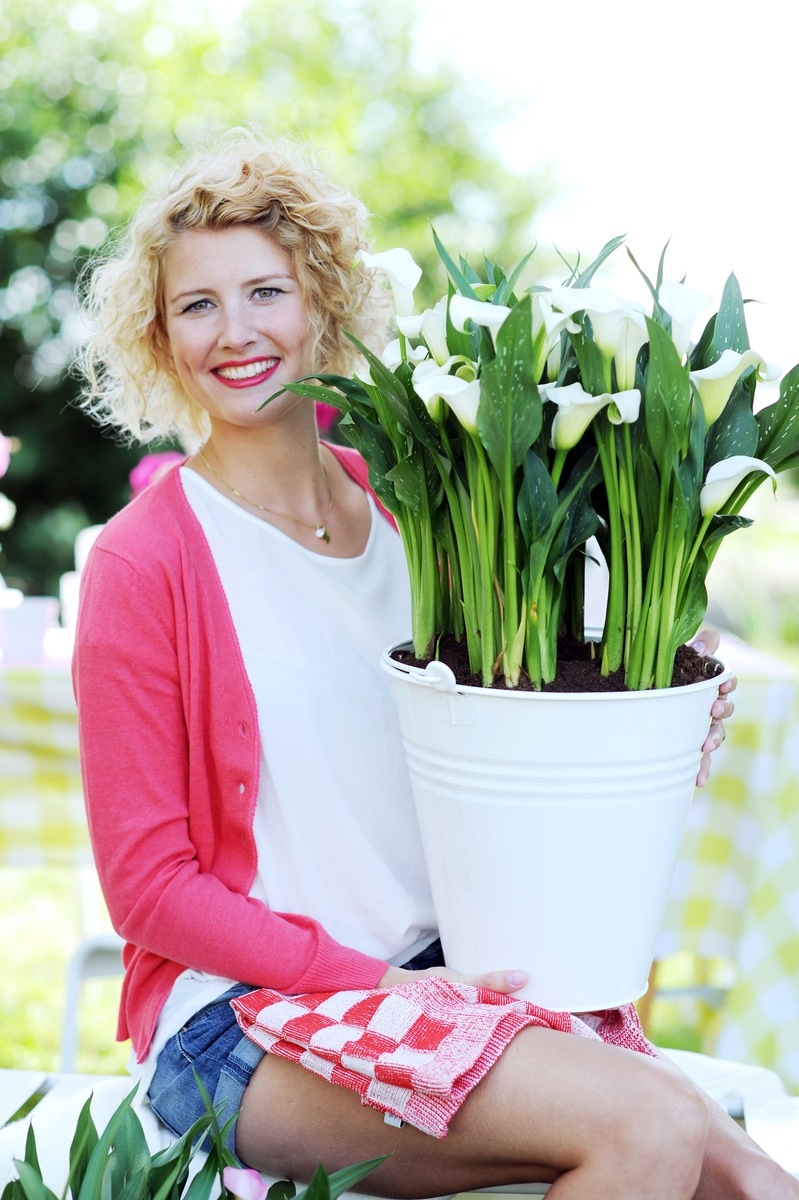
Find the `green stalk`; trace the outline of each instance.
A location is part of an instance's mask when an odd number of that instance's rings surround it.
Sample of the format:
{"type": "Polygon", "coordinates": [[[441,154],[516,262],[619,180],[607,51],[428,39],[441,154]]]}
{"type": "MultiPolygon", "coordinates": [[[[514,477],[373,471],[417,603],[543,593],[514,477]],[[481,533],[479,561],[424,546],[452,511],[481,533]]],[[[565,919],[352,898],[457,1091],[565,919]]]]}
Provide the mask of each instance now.
{"type": "Polygon", "coordinates": [[[608,603],[602,642],[602,674],[607,675],[618,669],[623,662],[626,592],[623,567],[623,539],[618,481],[618,472],[615,448],[615,438],[612,427],[608,436],[608,422],[603,415],[596,422],[596,438],[605,485],[608,506],[610,550],[608,603]]]}
{"type": "Polygon", "coordinates": [[[620,477],[620,491],[622,515],[624,521],[627,564],[627,593],[624,659],[626,665],[629,660],[632,644],[640,622],[643,599],[642,558],[640,520],[635,483],[635,470],[632,449],[630,426],[625,423],[623,429],[624,462],[620,477]]]}
{"type": "Polygon", "coordinates": [[[517,564],[516,529],[516,514],[515,493],[510,471],[506,470],[504,474],[501,509],[502,509],[503,543],[502,577],[499,582],[504,601],[503,628],[503,660],[505,677],[507,686],[514,687],[518,685],[521,662],[511,662],[510,648],[515,644],[519,623],[519,576],[517,564]]]}
{"type": "Polygon", "coordinates": [[[640,626],[634,643],[630,666],[625,677],[626,686],[634,691],[649,688],[654,674],[662,605],[662,583],[665,565],[664,560],[667,556],[669,496],[670,488],[668,480],[661,480],[658,525],[649,566],[643,611],[647,614],[645,620],[640,626]],[[640,646],[635,644],[640,641],[640,646]]]}
{"type": "MultiPolygon", "coordinates": [[[[670,573],[666,577],[670,579],[664,599],[661,614],[658,649],[654,677],[654,688],[665,688],[670,686],[673,672],[676,649],[673,644],[675,619],[679,590],[682,561],[684,554],[684,543],[680,542],[670,564],[670,573]]],[[[670,547],[672,539],[668,539],[670,547]]]]}

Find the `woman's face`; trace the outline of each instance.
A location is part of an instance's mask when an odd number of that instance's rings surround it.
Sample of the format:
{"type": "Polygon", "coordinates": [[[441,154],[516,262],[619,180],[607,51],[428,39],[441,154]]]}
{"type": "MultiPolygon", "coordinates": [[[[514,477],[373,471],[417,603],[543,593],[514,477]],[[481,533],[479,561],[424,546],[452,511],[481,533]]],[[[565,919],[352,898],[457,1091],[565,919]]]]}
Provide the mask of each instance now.
{"type": "Polygon", "coordinates": [[[183,232],[165,254],[164,305],[167,336],[176,371],[186,391],[213,419],[247,425],[273,419],[298,402],[289,393],[260,413],[254,411],[285,385],[310,373],[310,329],[300,290],[288,255],[268,236],[253,226],[242,225],[220,230],[192,230],[183,232]]]}

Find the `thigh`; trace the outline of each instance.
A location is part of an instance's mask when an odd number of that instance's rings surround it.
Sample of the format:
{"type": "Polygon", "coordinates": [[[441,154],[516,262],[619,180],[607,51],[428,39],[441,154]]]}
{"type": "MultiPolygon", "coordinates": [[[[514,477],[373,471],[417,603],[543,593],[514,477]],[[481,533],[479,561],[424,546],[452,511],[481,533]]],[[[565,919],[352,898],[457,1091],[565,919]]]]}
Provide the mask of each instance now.
{"type": "Polygon", "coordinates": [[[298,1065],[269,1055],[261,1061],[243,1095],[236,1136],[237,1153],[243,1162],[269,1173],[307,1182],[320,1160],[330,1172],[358,1161],[387,1154],[392,1157],[362,1183],[363,1190],[391,1196],[435,1196],[476,1187],[556,1179],[560,1173],[579,1167],[588,1155],[634,1125],[637,1110],[663,1087],[683,1086],[669,1066],[629,1051],[546,1029],[528,1028],[519,1032],[492,1069],[470,1094],[450,1125],[448,1137],[438,1140],[407,1125],[401,1129],[386,1124],[381,1113],[362,1105],[358,1095],[322,1079],[298,1065]]]}

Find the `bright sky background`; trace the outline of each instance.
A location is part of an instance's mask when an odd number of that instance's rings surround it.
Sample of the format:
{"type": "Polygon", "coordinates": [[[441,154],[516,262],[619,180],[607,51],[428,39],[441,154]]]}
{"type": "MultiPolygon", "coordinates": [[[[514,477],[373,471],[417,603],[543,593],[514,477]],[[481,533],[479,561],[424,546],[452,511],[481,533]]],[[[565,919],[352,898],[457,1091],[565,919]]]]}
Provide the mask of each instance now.
{"type": "MultiPolygon", "coordinates": [[[[746,308],[752,346],[785,371],[799,360],[797,281],[799,274],[798,198],[795,190],[799,93],[796,77],[797,14],[789,0],[670,0],[666,5],[639,0],[490,0],[429,0],[423,53],[453,57],[466,71],[487,77],[500,95],[513,97],[516,114],[502,124],[498,143],[508,163],[524,169],[550,166],[558,185],[556,198],[539,211],[532,232],[540,244],[580,250],[584,266],[610,237],[622,233],[642,267],[654,277],[661,249],[668,239],[667,274],[712,294],[715,312],[726,276],[734,269],[745,297],[761,301],[746,308]]],[[[624,253],[615,253],[620,272],[603,270],[600,281],[631,297],[638,294],[624,253]]]]}

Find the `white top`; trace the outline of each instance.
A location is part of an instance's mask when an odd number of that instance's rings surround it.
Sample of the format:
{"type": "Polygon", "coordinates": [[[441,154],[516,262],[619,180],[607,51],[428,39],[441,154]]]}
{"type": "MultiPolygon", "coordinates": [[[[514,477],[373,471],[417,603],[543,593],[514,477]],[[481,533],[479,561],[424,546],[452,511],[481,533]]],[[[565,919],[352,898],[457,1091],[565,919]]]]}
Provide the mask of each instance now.
{"type": "MultiPolygon", "coordinates": [[[[411,605],[403,544],[368,496],[372,524],[364,553],[353,558],[328,557],[312,552],[228,499],[190,468],[181,468],[181,479],[189,501],[207,537],[230,608],[257,707],[261,745],[260,784],[253,827],[259,864],[250,894],[276,910],[313,916],[339,942],[394,964],[405,962],[436,937],[436,924],[400,733],[388,679],[378,663],[387,646],[409,638],[411,605]]],[[[145,1073],[140,1092],[147,1090],[159,1051],[192,1014],[237,982],[190,970],[179,976],[163,1009],[148,1056],[136,1073],[145,1073]]]]}

